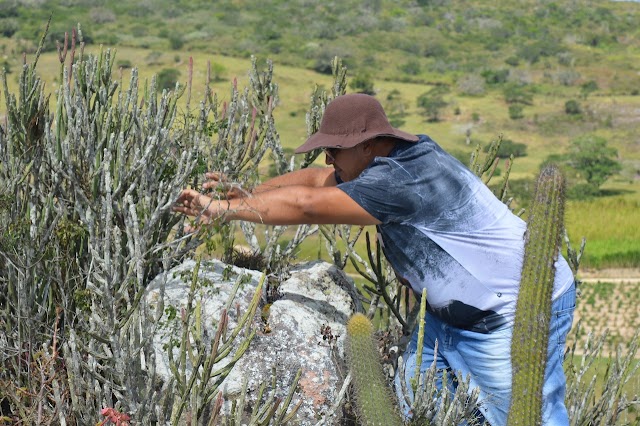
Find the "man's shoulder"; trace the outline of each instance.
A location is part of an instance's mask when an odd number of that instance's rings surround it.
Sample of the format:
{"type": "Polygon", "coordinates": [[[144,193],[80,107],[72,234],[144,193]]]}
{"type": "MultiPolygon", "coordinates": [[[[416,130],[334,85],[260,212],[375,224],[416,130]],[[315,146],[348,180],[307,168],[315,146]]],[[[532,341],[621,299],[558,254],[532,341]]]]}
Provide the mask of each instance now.
{"type": "MultiPolygon", "coordinates": [[[[443,171],[437,171],[443,168],[449,172],[457,168],[457,164],[449,164],[458,161],[440,147],[433,139],[426,135],[417,135],[421,138],[415,143],[401,143],[386,157],[377,157],[373,164],[377,167],[377,171],[388,177],[397,178],[414,178],[427,175],[436,174],[441,174],[443,171]]],[[[429,176],[433,178],[437,176],[429,176]]]]}

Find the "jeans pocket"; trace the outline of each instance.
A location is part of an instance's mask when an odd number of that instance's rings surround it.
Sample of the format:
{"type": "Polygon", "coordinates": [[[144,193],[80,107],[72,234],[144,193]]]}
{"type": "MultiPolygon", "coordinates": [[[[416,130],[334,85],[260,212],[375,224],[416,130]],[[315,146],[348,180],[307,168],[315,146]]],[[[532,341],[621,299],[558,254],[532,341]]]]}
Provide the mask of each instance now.
{"type": "Polygon", "coordinates": [[[576,299],[575,286],[572,286],[552,304],[552,312],[550,328],[550,345],[554,337],[557,342],[561,347],[563,353],[566,342],[566,339],[572,325],[574,313],[576,305],[576,299]]]}
{"type": "Polygon", "coordinates": [[[560,358],[564,358],[564,352],[567,341],[567,337],[573,323],[573,312],[575,308],[568,308],[553,313],[551,317],[551,333],[549,336],[549,350],[553,344],[557,345],[557,351],[560,358]]]}

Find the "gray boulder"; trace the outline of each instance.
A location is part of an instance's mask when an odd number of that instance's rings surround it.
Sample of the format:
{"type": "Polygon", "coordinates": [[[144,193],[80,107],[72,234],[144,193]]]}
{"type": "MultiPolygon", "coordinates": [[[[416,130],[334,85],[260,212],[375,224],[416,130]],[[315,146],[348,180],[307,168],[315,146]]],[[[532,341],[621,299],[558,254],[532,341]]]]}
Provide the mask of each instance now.
{"type": "MultiPolygon", "coordinates": [[[[345,323],[353,313],[362,310],[353,281],[333,265],[319,261],[299,265],[290,271],[290,277],[277,285],[277,295],[273,291],[273,286],[265,290],[260,304],[252,321],[257,333],[246,352],[239,360],[220,386],[227,410],[231,402],[243,394],[246,380],[246,406],[251,408],[257,404],[257,393],[262,383],[267,383],[268,392],[275,392],[276,396],[286,397],[297,372],[301,371],[298,388],[290,407],[300,404],[294,424],[307,425],[339,423],[340,409],[334,410],[347,373],[344,358],[345,323]],[[274,391],[270,386],[274,370],[278,382],[274,391]]],[[[241,283],[235,296],[228,309],[230,331],[236,326],[239,319],[248,308],[263,273],[230,266],[218,261],[203,261],[199,269],[197,299],[201,305],[205,336],[213,336],[222,310],[228,302],[234,283],[241,283]]],[[[175,320],[172,327],[170,319],[180,318],[180,312],[186,304],[195,262],[187,261],[177,267],[155,278],[149,286],[146,296],[147,304],[158,313],[158,329],[154,341],[157,373],[167,381],[171,376],[168,353],[169,341],[178,337],[175,320]]],[[[222,367],[231,357],[234,351],[215,368],[222,367]]]]}

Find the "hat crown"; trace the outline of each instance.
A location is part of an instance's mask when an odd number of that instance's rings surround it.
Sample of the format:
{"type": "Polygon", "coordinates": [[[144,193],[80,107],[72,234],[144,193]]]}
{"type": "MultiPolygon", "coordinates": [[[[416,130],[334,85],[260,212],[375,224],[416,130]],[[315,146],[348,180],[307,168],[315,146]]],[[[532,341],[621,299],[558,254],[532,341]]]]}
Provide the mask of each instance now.
{"type": "Polygon", "coordinates": [[[355,135],[363,133],[374,133],[385,134],[389,133],[393,130],[380,103],[374,98],[370,96],[362,94],[349,94],[338,97],[328,104],[324,113],[319,130],[321,133],[329,135],[355,135]]]}
{"type": "Polygon", "coordinates": [[[332,147],[345,149],[353,147],[362,142],[373,139],[379,136],[386,136],[408,142],[417,142],[419,137],[394,128],[389,122],[382,106],[374,97],[364,94],[348,94],[337,97],[327,105],[318,131],[308,138],[306,142],[295,150],[296,153],[302,153],[321,148],[332,147]]]}

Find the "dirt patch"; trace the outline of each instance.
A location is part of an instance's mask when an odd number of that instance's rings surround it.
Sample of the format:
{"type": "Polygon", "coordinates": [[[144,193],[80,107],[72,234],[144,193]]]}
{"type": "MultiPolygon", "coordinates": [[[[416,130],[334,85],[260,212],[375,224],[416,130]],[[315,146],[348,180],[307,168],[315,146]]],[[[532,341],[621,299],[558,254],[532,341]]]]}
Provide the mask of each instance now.
{"type": "Polygon", "coordinates": [[[600,270],[590,269],[580,269],[578,273],[579,280],[588,281],[594,281],[608,279],[613,279],[617,281],[626,280],[631,280],[640,281],[640,268],[609,268],[600,270]]]}

